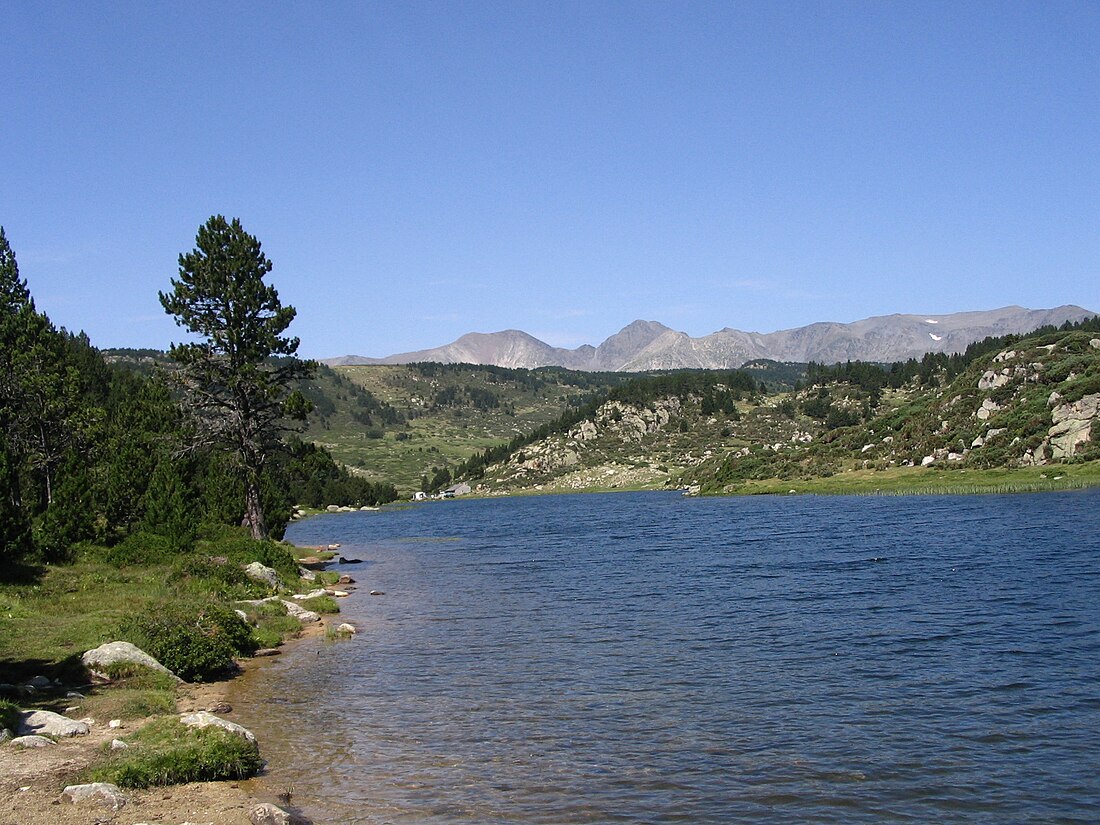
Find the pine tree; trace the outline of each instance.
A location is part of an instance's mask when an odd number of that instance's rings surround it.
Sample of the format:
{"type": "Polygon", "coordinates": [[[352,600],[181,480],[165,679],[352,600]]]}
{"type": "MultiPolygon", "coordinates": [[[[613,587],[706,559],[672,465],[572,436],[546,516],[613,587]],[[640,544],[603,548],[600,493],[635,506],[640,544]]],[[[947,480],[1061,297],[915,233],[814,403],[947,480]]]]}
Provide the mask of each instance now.
{"type": "Polygon", "coordinates": [[[20,504],[17,468],[8,449],[4,432],[0,429],[0,567],[24,556],[32,549],[31,533],[27,517],[20,504]]]}
{"type": "Polygon", "coordinates": [[[146,529],[168,539],[175,550],[184,550],[194,542],[196,521],[187,488],[176,462],[166,457],[159,462],[154,470],[144,497],[145,510],[143,524],[146,529]]]}
{"type": "Polygon", "coordinates": [[[276,289],[263,281],[272,268],[257,239],[245,232],[239,220],[213,216],[198,231],[194,251],[179,256],[179,278],[172,280],[172,292],[159,295],[163,308],[176,319],[176,323],[202,338],[201,342],[172,345],[170,355],[179,363],[178,377],[185,390],[187,404],[208,444],[228,449],[233,454],[244,481],[243,523],[255,538],[265,538],[268,532],[262,500],[262,482],[265,465],[277,446],[281,419],[304,416],[309,406],[300,393],[290,393],[290,382],[312,376],[313,364],[294,358],[300,340],[282,335],[297,314],[293,307],[281,305],[276,289]]]}
{"type": "Polygon", "coordinates": [[[0,227],[0,424],[7,436],[9,449],[15,463],[29,474],[23,485],[41,491],[41,501],[21,504],[38,512],[53,501],[55,475],[70,449],[81,444],[81,435],[96,415],[82,400],[82,376],[73,362],[74,348],[64,333],[58,331],[44,314],[37,312],[25,281],[20,278],[15,257],[0,227]]]}

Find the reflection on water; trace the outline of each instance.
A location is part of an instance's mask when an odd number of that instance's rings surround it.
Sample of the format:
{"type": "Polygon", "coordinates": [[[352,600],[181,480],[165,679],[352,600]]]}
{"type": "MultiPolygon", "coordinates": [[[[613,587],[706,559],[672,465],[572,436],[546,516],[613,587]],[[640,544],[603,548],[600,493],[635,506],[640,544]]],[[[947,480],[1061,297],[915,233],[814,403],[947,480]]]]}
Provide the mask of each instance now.
{"type": "Polygon", "coordinates": [[[354,568],[361,589],[341,606],[362,633],[347,643],[304,642],[249,674],[234,691],[235,718],[258,733],[271,772],[260,781],[271,795],[286,789],[320,823],[370,823],[1088,822],[1100,820],[1100,757],[1094,739],[1100,720],[1100,492],[1007,497],[687,499],[662,493],[434,503],[395,511],[323,516],[292,526],[288,538],[304,544],[340,542],[344,552],[372,563],[354,568]]]}

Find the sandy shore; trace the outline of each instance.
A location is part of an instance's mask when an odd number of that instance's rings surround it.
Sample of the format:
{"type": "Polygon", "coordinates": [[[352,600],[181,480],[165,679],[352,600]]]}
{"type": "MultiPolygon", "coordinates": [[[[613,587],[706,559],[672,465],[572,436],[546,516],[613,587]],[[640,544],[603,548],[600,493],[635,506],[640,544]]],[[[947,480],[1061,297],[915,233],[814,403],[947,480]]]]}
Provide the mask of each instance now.
{"type": "MultiPolygon", "coordinates": [[[[60,740],[55,746],[38,749],[0,748],[0,825],[168,825],[249,825],[249,808],[261,802],[280,804],[279,800],[253,797],[237,782],[193,783],[146,790],[124,791],[128,801],[118,812],[89,803],[78,806],[59,801],[64,786],[80,782],[79,773],[90,765],[102,747],[112,739],[136,730],[145,720],[129,720],[121,731],[109,729],[105,720],[96,720],[89,735],[60,740]]],[[[181,688],[176,708],[182,713],[210,709],[225,702],[232,681],[188,685],[181,688]]],[[[319,622],[304,627],[299,638],[285,643],[289,645],[305,643],[323,636],[324,624],[319,622]]],[[[243,660],[242,671],[264,666],[266,658],[243,660]]],[[[217,714],[233,721],[232,711],[217,714]]]]}

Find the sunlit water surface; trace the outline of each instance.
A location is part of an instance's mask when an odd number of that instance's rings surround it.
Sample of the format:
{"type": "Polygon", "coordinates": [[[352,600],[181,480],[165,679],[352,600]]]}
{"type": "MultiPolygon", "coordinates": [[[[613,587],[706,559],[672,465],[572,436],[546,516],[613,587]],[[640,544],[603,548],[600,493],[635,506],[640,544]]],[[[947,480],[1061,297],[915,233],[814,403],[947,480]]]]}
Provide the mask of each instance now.
{"type": "Polygon", "coordinates": [[[361,585],[341,614],[362,631],[349,643],[306,642],[254,672],[234,688],[235,719],[256,731],[271,765],[261,791],[293,790],[292,800],[321,823],[718,823],[989,822],[1096,823],[1100,817],[1100,491],[1018,496],[856,498],[775,497],[696,499],[661,493],[573,496],[431,503],[394,510],[320,516],[292,526],[287,538],[301,544],[335,543],[364,563],[347,568],[361,585]]]}

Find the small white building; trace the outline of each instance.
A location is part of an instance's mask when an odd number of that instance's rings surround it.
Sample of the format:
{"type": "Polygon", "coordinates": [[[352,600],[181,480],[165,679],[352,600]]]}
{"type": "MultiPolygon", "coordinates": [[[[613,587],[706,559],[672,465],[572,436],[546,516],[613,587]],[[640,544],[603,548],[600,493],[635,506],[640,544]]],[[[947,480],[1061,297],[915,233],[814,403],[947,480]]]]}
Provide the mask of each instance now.
{"type": "Polygon", "coordinates": [[[463,482],[444,489],[441,493],[441,498],[452,498],[471,493],[471,488],[469,484],[463,482]]]}

